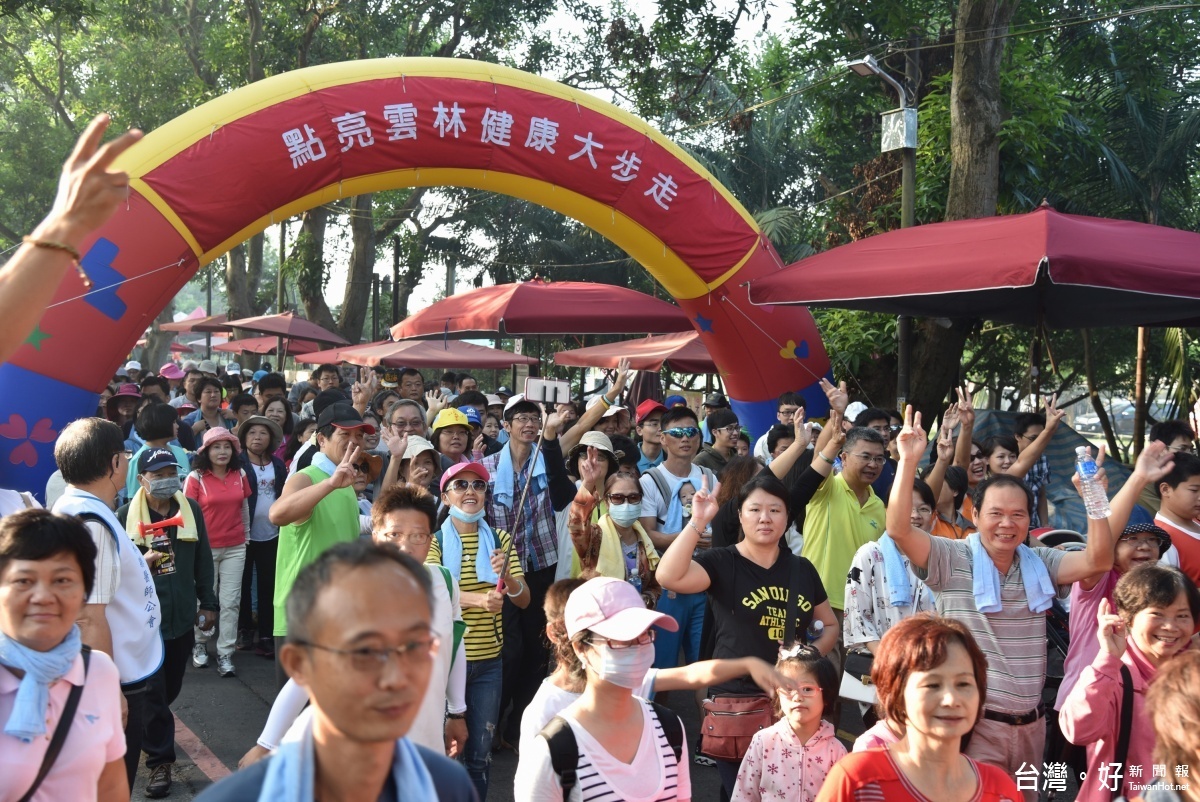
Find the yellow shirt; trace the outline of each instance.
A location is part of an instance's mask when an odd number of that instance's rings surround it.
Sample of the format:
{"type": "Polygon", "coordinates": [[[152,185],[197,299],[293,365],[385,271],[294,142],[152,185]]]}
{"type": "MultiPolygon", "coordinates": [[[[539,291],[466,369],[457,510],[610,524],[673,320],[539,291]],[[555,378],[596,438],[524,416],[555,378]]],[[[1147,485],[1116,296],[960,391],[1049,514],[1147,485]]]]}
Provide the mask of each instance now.
{"type": "Polygon", "coordinates": [[[826,478],[808,504],[804,526],[804,540],[801,554],[815,566],[822,580],[831,608],[843,610],[846,579],[854,555],[861,546],[877,539],[884,533],[886,511],[882,502],[869,487],[867,503],[860,505],[857,497],[840,474],[826,478]]]}
{"type": "MultiPolygon", "coordinates": [[[[467,661],[477,661],[500,656],[503,642],[503,622],[501,614],[493,614],[484,609],[462,606],[462,617],[468,628],[463,638],[467,661]]],[[[460,593],[485,593],[496,588],[495,584],[479,582],[475,576],[475,561],[479,545],[477,532],[461,534],[462,548],[462,567],[459,585],[460,593]]],[[[509,580],[523,579],[523,571],[515,549],[509,551],[509,580]]],[[[425,563],[438,565],[442,563],[441,545],[435,534],[425,563]]],[[[496,538],[500,549],[507,550],[510,542],[510,536],[502,530],[495,530],[496,538]]]]}

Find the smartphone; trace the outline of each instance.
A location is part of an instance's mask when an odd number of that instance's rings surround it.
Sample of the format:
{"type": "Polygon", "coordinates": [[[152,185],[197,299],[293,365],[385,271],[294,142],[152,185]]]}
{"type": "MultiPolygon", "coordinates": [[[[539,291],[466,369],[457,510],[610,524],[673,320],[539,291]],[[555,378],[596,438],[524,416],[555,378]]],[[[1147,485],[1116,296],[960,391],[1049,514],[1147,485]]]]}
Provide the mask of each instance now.
{"type": "Polygon", "coordinates": [[[571,402],[571,388],[569,382],[562,380],[551,380],[535,378],[527,378],[525,388],[525,399],[529,401],[554,404],[571,402]]]}

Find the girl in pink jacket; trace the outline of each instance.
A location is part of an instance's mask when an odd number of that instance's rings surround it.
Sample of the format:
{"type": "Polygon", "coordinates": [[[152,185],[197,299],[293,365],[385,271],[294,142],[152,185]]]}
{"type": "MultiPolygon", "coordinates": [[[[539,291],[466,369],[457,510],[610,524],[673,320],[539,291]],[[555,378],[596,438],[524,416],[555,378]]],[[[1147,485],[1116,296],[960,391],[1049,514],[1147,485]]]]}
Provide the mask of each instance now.
{"type": "Polygon", "coordinates": [[[776,724],[755,734],[740,767],[730,802],[814,802],[831,767],[846,754],[846,749],[837,738],[835,728],[821,717],[834,709],[839,687],[837,674],[831,663],[810,646],[798,645],[782,652],[776,667],[779,672],[794,680],[798,686],[795,690],[779,689],[776,693],[776,714],[783,716],[776,724]]]}
{"type": "Polygon", "coordinates": [[[1067,740],[1087,748],[1088,768],[1077,798],[1081,802],[1110,802],[1115,788],[1125,781],[1140,785],[1151,782],[1155,736],[1145,704],[1145,692],[1159,667],[1187,646],[1200,612],[1200,594],[1190,579],[1176,569],[1148,563],[1135,568],[1120,578],[1115,589],[1116,615],[1107,600],[1100,601],[1097,634],[1100,650],[1065,700],[1058,721],[1067,740]],[[1127,669],[1133,690],[1133,710],[1128,753],[1123,761],[1118,761],[1116,750],[1119,737],[1123,691],[1123,667],[1127,669]],[[1122,762],[1119,771],[1112,764],[1122,762]]]}

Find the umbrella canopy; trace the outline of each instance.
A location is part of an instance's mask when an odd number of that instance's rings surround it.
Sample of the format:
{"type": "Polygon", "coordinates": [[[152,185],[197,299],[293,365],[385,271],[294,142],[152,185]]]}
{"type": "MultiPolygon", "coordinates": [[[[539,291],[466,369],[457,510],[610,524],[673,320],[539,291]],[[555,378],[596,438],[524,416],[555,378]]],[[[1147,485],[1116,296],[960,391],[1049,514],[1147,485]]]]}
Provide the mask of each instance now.
{"type": "Polygon", "coordinates": [[[669,303],[624,287],[586,282],[550,282],[535,280],[527,282],[485,287],[446,298],[407,318],[392,328],[393,339],[443,337],[466,338],[549,334],[660,333],[691,331],[694,326],[683,310],[669,303]]]}
{"type": "Polygon", "coordinates": [[[339,361],[366,367],[395,367],[440,368],[462,367],[469,368],[505,368],[517,364],[537,364],[537,358],[518,355],[509,352],[455,340],[435,341],[410,340],[401,342],[388,342],[303,354],[296,357],[297,362],[315,364],[339,361]]]}
{"type": "Polygon", "coordinates": [[[186,319],[171,323],[166,323],[159,326],[159,330],[179,333],[186,332],[230,332],[231,326],[227,323],[227,314],[220,314],[197,318],[186,319]]]}
{"type": "Polygon", "coordinates": [[[691,332],[648,336],[644,338],[557,352],[554,356],[555,363],[563,366],[616,368],[621,358],[629,358],[631,368],[641,371],[659,371],[665,362],[674,371],[693,374],[716,373],[717,369],[707,350],[700,341],[698,333],[691,332]]]}
{"type": "Polygon", "coordinates": [[[290,312],[280,314],[260,316],[229,321],[227,326],[251,332],[277,335],[290,338],[296,338],[331,344],[349,345],[348,341],[339,335],[290,312]]]}
{"type": "MultiPolygon", "coordinates": [[[[228,341],[222,344],[213,346],[213,351],[236,353],[247,352],[257,354],[276,354],[279,338],[275,336],[263,336],[228,341]]],[[[318,343],[307,340],[285,338],[285,350],[289,355],[310,352],[319,347],[318,343]]]]}
{"type": "Polygon", "coordinates": [[[1044,206],[1030,213],[925,225],[876,235],[806,258],[770,276],[749,282],[749,298],[754,305],[801,304],[930,317],[986,319],[1024,325],[1042,324],[1057,329],[1109,326],[1167,324],[1200,316],[1200,234],[1141,223],[1063,214],[1044,206]]]}

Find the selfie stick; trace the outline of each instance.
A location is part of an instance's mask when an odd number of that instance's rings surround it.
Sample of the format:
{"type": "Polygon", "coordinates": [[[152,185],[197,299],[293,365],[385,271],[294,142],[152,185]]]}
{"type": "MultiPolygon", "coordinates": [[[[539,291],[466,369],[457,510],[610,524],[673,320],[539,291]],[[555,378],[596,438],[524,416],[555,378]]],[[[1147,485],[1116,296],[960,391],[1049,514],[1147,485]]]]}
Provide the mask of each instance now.
{"type": "Polygon", "coordinates": [[[529,477],[522,492],[516,516],[510,534],[510,541],[504,553],[504,561],[496,589],[499,593],[504,593],[505,583],[504,578],[507,572],[509,559],[516,542],[517,532],[519,528],[526,498],[533,480],[533,476],[537,458],[540,454],[541,447],[544,440],[545,426],[543,425],[540,430],[539,437],[531,456],[532,462],[529,477]]]}

